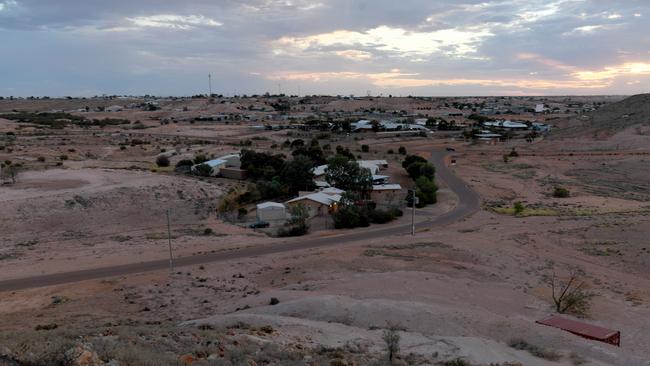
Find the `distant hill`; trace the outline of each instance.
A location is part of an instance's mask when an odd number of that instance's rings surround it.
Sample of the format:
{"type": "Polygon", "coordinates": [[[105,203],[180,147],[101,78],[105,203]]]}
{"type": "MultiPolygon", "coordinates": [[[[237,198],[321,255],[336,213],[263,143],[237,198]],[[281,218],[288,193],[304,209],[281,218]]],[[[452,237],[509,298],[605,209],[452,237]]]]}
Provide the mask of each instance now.
{"type": "Polygon", "coordinates": [[[619,102],[609,104],[593,112],[589,112],[572,118],[563,122],[558,123],[559,128],[554,135],[557,137],[566,137],[583,135],[591,135],[597,138],[606,138],[616,133],[633,126],[650,124],[650,94],[639,94],[627,98],[619,102]]]}

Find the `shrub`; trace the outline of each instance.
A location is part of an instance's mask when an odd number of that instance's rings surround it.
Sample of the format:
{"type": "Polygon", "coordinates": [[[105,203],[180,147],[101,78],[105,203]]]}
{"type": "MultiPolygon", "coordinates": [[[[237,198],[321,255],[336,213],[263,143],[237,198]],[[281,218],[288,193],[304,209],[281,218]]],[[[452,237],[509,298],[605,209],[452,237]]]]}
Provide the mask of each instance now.
{"type": "Polygon", "coordinates": [[[305,224],[300,224],[302,225],[298,225],[292,226],[288,228],[282,228],[278,231],[277,236],[280,237],[290,237],[301,236],[307,234],[308,232],[309,227],[305,224]]]}
{"type": "Polygon", "coordinates": [[[238,211],[238,217],[241,218],[245,217],[248,213],[248,210],[245,208],[239,208],[238,211]]]}
{"type": "Polygon", "coordinates": [[[395,219],[396,215],[395,211],[393,210],[385,210],[375,209],[370,212],[370,220],[372,223],[381,224],[387,223],[395,219]]]}
{"type": "Polygon", "coordinates": [[[514,339],[509,342],[509,346],[515,349],[519,350],[523,350],[528,352],[532,355],[536,357],[551,361],[556,361],[562,358],[560,354],[551,350],[547,350],[538,346],[531,344],[526,341],[522,339],[514,339]]]}
{"type": "Polygon", "coordinates": [[[518,157],[519,155],[515,148],[514,149],[514,146],[509,154],[510,157],[518,157]]]}
{"type": "Polygon", "coordinates": [[[388,329],[384,330],[382,337],[386,345],[388,361],[392,362],[395,357],[396,357],[400,350],[399,341],[400,343],[400,336],[398,333],[397,327],[391,326],[388,329]]]}
{"type": "Polygon", "coordinates": [[[388,149],[387,152],[387,154],[394,154],[394,150],[392,149],[388,149]]]}
{"type": "Polygon", "coordinates": [[[566,198],[570,196],[570,192],[568,189],[561,187],[556,187],[553,192],[553,196],[557,198],[566,198]]]}
{"type": "Polygon", "coordinates": [[[519,215],[523,212],[525,208],[523,204],[520,202],[515,202],[513,207],[514,209],[514,213],[515,215],[519,215]]]}
{"type": "Polygon", "coordinates": [[[206,177],[210,177],[213,173],[213,169],[210,165],[203,163],[198,165],[194,168],[194,174],[198,176],[206,177]]]}
{"type": "Polygon", "coordinates": [[[402,155],[406,155],[407,153],[407,151],[405,147],[404,146],[400,146],[398,150],[398,153],[402,155]]]}
{"type": "Polygon", "coordinates": [[[156,165],[159,167],[168,167],[170,166],[170,162],[169,158],[163,155],[164,156],[159,156],[156,160],[156,165]]]}
{"type": "Polygon", "coordinates": [[[42,156],[39,156],[37,159],[38,162],[45,162],[46,158],[42,156]]]}
{"type": "Polygon", "coordinates": [[[366,152],[366,153],[370,151],[369,147],[370,146],[365,144],[361,146],[361,148],[362,152],[366,152]]]}
{"type": "Polygon", "coordinates": [[[187,166],[190,167],[194,165],[193,161],[188,159],[185,159],[178,161],[175,166],[178,168],[179,167],[187,166]]]}
{"type": "Polygon", "coordinates": [[[68,156],[66,155],[61,155],[60,154],[59,159],[63,161],[68,160],[68,156]]]}

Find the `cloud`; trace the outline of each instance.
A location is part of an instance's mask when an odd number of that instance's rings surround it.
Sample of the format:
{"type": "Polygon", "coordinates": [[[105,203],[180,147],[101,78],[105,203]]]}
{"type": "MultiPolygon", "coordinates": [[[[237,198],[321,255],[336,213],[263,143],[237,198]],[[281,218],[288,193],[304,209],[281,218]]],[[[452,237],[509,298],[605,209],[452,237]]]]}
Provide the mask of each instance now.
{"type": "Polygon", "coordinates": [[[598,71],[578,71],[572,74],[573,76],[582,81],[592,81],[596,82],[605,81],[610,81],[618,77],[629,76],[646,76],[650,75],[650,62],[633,62],[631,63],[626,63],[618,65],[604,67],[604,68],[598,71]]]}
{"type": "Polygon", "coordinates": [[[385,52],[403,57],[430,55],[438,53],[454,57],[468,57],[477,52],[477,48],[485,38],[493,36],[487,29],[479,27],[473,27],[461,29],[453,28],[426,32],[422,31],[410,31],[400,28],[395,28],[387,26],[380,26],[362,32],[346,30],[341,30],[302,37],[283,37],[276,41],[275,44],[280,53],[311,52],[323,52],[329,48],[359,46],[365,49],[385,52]]]}
{"type": "Polygon", "coordinates": [[[207,27],[219,27],[223,25],[222,23],[210,18],[208,18],[202,15],[194,15],[184,16],[180,15],[160,14],[162,15],[143,16],[131,18],[127,18],[127,20],[137,27],[169,28],[170,29],[188,30],[193,28],[202,26],[207,27]]]}
{"type": "Polygon", "coordinates": [[[3,76],[0,94],[9,90],[15,94],[71,94],[76,90],[104,90],[108,93],[119,93],[123,90],[156,93],[156,86],[181,94],[201,93],[207,73],[212,73],[214,84],[224,92],[260,93],[275,88],[277,80],[301,85],[303,91],[337,93],[362,92],[371,88],[389,92],[418,90],[421,94],[543,93],[548,94],[591,93],[625,94],[650,90],[650,78],[643,65],[650,63],[650,39],[642,35],[650,33],[650,24],[645,19],[650,2],[637,0],[604,1],[596,0],[346,0],[197,0],[173,1],[147,0],[114,0],[109,8],[103,0],[0,0],[0,35],[4,52],[13,56],[3,64],[3,76]]]}

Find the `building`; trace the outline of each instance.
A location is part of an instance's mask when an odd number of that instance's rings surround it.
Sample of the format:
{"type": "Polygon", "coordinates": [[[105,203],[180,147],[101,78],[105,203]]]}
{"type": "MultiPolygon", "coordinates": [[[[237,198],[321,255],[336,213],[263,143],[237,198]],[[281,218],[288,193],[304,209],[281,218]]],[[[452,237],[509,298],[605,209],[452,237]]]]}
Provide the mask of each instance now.
{"type": "Polygon", "coordinates": [[[282,222],[286,221],[287,217],[287,212],[286,207],[283,203],[270,202],[267,202],[256,205],[256,216],[258,222],[268,222],[266,223],[282,222]]]}
{"type": "Polygon", "coordinates": [[[301,196],[288,201],[287,200],[287,205],[292,208],[300,204],[304,205],[308,210],[310,218],[330,213],[336,210],[341,199],[341,195],[335,194],[330,195],[322,192],[318,192],[301,196]]]}
{"type": "Polygon", "coordinates": [[[117,105],[113,105],[105,108],[104,111],[109,112],[118,112],[123,111],[124,108],[121,106],[117,105]]]}
{"type": "Polygon", "coordinates": [[[398,205],[405,200],[405,196],[402,190],[401,185],[397,184],[383,184],[379,185],[373,185],[373,188],[371,192],[371,200],[380,205],[398,205]]]}
{"type": "Polygon", "coordinates": [[[191,167],[191,171],[193,174],[197,174],[197,169],[196,169],[198,165],[206,164],[210,166],[212,170],[211,176],[216,176],[220,174],[221,169],[226,167],[227,165],[227,161],[219,159],[212,159],[214,160],[207,161],[201,164],[197,164],[191,167]]]}
{"type": "Polygon", "coordinates": [[[226,161],[228,167],[236,168],[240,168],[241,167],[240,154],[229,154],[216,158],[218,159],[226,161]]]}

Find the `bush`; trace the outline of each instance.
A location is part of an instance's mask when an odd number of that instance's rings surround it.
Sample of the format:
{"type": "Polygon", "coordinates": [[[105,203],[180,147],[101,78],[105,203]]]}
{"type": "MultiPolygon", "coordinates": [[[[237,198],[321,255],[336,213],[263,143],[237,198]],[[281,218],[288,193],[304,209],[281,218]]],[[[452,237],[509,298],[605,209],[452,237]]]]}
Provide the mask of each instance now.
{"type": "Polygon", "coordinates": [[[570,196],[570,192],[568,189],[561,187],[556,187],[554,190],[553,195],[554,197],[559,198],[566,198],[570,196]]]}
{"type": "Polygon", "coordinates": [[[164,156],[159,156],[156,160],[156,165],[159,167],[169,167],[170,165],[170,161],[168,157],[164,156]]]}
{"type": "Polygon", "coordinates": [[[239,208],[238,211],[238,217],[241,218],[245,217],[248,213],[248,210],[245,208],[239,208]]]}
{"type": "Polygon", "coordinates": [[[45,162],[46,158],[42,156],[39,156],[37,159],[38,162],[45,162]]]}
{"type": "Polygon", "coordinates": [[[370,151],[369,147],[370,146],[365,144],[361,146],[362,153],[363,152],[365,152],[366,153],[370,151]]]}
{"type": "Polygon", "coordinates": [[[519,350],[523,350],[528,352],[532,355],[536,357],[551,361],[556,361],[562,357],[559,353],[549,350],[544,349],[538,346],[531,344],[526,341],[522,339],[514,339],[509,342],[509,346],[515,349],[519,350]]]}
{"type": "Polygon", "coordinates": [[[523,212],[525,208],[523,204],[520,202],[515,202],[513,207],[515,215],[519,215],[523,212]]]}
{"type": "Polygon", "coordinates": [[[398,150],[398,153],[402,155],[406,155],[407,153],[407,151],[405,147],[404,146],[400,146],[398,150]]]}
{"type": "Polygon", "coordinates": [[[334,225],[336,229],[351,228],[362,227],[366,227],[370,225],[370,220],[368,211],[365,207],[361,207],[356,205],[350,205],[339,209],[338,211],[333,214],[334,225]]]}
{"type": "Polygon", "coordinates": [[[198,165],[194,168],[194,174],[198,176],[205,177],[209,177],[213,174],[213,169],[210,165],[203,163],[198,165]]]}
{"type": "Polygon", "coordinates": [[[64,161],[67,160],[68,160],[68,156],[66,155],[61,155],[59,156],[60,160],[64,161]]]}
{"type": "Polygon", "coordinates": [[[301,224],[303,225],[297,225],[287,228],[282,228],[278,231],[277,236],[280,237],[290,237],[301,236],[307,234],[309,227],[305,224],[301,224]]]}
{"type": "Polygon", "coordinates": [[[193,161],[188,159],[185,159],[178,161],[175,166],[176,167],[183,167],[185,166],[190,167],[194,165],[193,161]]]}
{"type": "Polygon", "coordinates": [[[385,210],[375,209],[370,212],[370,221],[373,223],[380,224],[384,224],[389,222],[395,219],[396,218],[396,214],[395,210],[385,210]]]}

